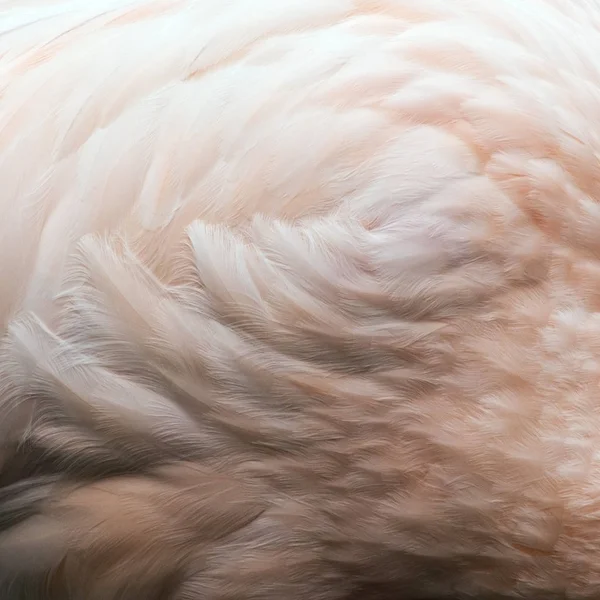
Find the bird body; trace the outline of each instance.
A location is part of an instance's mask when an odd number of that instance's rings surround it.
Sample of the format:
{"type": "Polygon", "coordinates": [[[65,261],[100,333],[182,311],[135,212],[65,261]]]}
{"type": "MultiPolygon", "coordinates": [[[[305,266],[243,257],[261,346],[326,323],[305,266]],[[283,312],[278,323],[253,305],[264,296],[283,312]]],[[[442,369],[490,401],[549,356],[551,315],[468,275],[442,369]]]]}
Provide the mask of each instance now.
{"type": "Polygon", "coordinates": [[[0,581],[6,598],[68,600],[346,600],[552,598],[596,599],[600,592],[600,400],[600,126],[600,2],[592,0],[0,0],[0,324],[0,581]]]}

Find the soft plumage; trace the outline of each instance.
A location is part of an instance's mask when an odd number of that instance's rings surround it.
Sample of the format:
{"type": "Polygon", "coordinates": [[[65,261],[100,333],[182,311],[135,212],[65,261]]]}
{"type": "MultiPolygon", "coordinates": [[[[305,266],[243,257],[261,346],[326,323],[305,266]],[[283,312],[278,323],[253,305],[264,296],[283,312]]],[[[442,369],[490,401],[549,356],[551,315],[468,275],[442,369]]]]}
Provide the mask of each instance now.
{"type": "Polygon", "coordinates": [[[4,334],[0,351],[0,580],[2,598],[72,600],[394,600],[401,598],[597,598],[600,593],[600,125],[600,1],[588,0],[0,0],[0,317],[4,334]]]}

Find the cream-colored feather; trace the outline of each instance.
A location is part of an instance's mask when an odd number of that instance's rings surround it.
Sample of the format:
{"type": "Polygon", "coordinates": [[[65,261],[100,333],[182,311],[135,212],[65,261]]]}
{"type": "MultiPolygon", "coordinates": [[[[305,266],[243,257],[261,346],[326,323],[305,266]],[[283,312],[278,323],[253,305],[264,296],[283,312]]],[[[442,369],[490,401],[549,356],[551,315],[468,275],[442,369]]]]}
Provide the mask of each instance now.
{"type": "Polygon", "coordinates": [[[596,599],[600,593],[600,79],[600,1],[590,0],[0,0],[0,596],[9,600],[199,600],[596,599]]]}

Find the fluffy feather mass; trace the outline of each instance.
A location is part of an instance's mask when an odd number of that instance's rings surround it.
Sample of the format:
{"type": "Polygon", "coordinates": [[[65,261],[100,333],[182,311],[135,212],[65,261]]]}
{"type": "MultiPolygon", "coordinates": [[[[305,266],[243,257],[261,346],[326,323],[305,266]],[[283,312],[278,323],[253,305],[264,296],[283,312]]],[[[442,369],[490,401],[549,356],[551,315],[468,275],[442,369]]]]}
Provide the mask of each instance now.
{"type": "Polygon", "coordinates": [[[11,600],[199,600],[598,599],[600,584],[600,0],[0,0],[0,523],[0,598],[11,600]]]}

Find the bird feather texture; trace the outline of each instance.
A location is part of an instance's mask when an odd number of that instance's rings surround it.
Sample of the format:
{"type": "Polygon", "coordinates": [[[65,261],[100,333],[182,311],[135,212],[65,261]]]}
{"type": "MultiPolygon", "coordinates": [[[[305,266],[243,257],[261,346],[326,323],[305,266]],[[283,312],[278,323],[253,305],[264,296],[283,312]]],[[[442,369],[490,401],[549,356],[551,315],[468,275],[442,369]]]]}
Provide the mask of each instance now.
{"type": "Polygon", "coordinates": [[[599,0],[5,0],[0,0],[0,563],[0,593],[9,600],[329,600],[596,599],[600,593],[600,203],[600,4],[599,0]]]}

